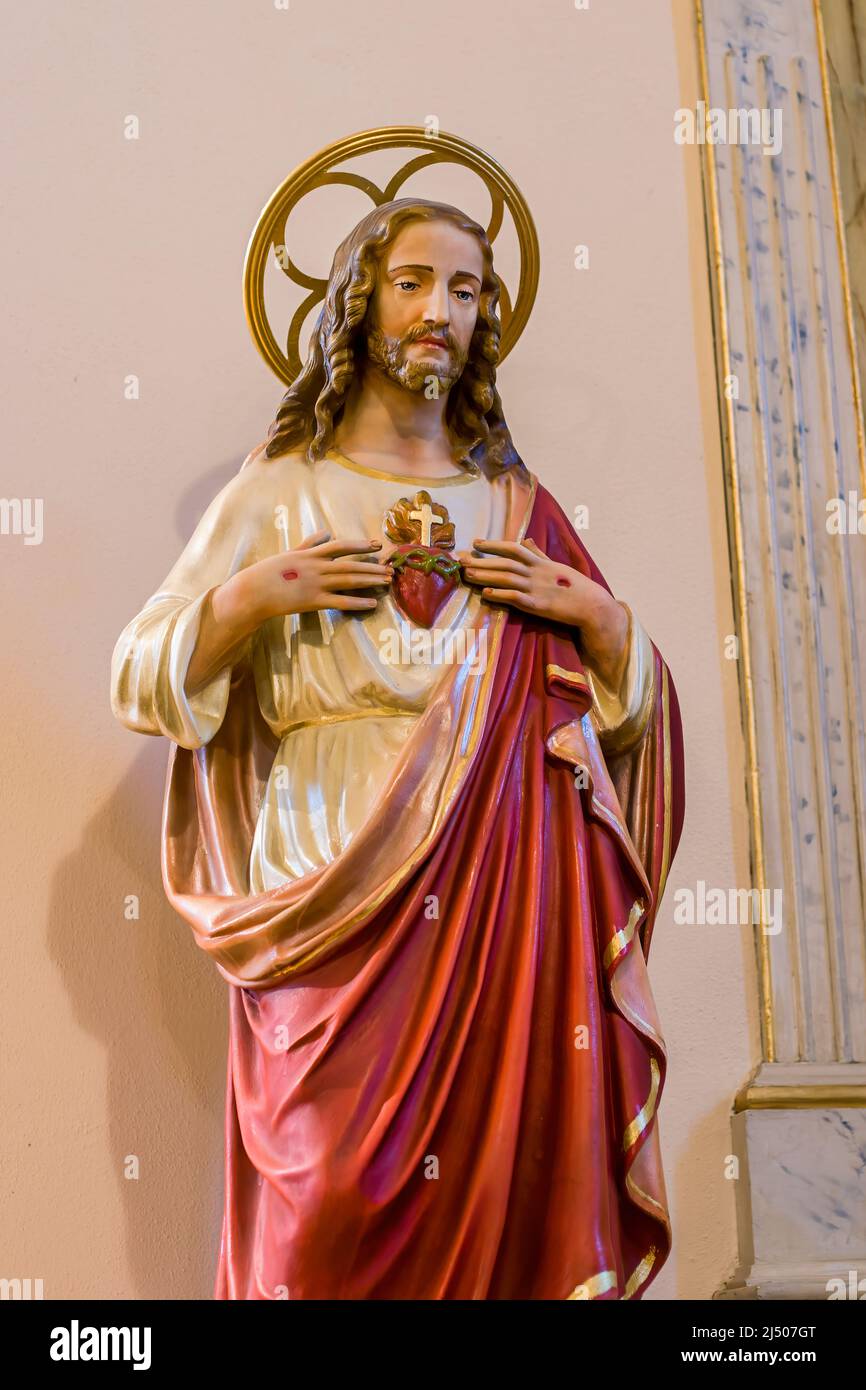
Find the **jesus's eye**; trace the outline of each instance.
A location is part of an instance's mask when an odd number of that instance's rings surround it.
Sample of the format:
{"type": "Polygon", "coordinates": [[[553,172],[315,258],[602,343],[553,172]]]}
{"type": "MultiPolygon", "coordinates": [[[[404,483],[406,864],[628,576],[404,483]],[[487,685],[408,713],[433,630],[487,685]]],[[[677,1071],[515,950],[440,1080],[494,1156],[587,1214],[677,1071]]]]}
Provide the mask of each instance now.
{"type": "Polygon", "coordinates": [[[474,292],[470,289],[463,288],[455,290],[455,293],[461,302],[468,303],[472,302],[474,299],[474,292]]]}
{"type": "Polygon", "coordinates": [[[418,282],[410,280],[402,280],[395,283],[400,288],[406,290],[410,290],[418,288],[418,282]]]}

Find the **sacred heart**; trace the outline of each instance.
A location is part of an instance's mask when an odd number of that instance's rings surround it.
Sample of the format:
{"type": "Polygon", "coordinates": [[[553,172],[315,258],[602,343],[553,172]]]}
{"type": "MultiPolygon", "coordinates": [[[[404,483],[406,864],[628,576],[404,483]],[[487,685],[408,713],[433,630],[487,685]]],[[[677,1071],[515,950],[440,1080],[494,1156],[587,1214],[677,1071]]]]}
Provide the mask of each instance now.
{"type": "Polygon", "coordinates": [[[396,605],[405,616],[417,625],[430,628],[444,604],[460,582],[461,564],[447,552],[454,547],[454,524],[449,520],[447,508],[433,503],[429,492],[421,490],[411,499],[402,497],[384,516],[384,533],[398,544],[388,558],[394,569],[391,591],[396,605]]]}

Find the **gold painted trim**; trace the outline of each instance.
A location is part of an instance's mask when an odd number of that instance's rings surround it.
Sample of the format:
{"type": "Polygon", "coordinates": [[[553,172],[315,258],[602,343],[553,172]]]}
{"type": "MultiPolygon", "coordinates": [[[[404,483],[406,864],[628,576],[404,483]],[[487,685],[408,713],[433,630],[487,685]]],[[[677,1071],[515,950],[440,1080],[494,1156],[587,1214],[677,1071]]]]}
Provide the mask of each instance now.
{"type": "Polygon", "coordinates": [[[627,1281],[623,1295],[623,1299],[630,1299],[638,1289],[646,1280],[658,1255],[658,1249],[653,1245],[627,1281]]]}
{"type": "Polygon", "coordinates": [[[442,130],[433,136],[424,126],[383,126],[355,133],[333,142],[304,161],[277,188],[261,212],[249,242],[244,263],[243,291],[246,316],[253,342],[270,368],[285,385],[290,385],[301,370],[299,336],[308,311],[324,299],[327,281],[304,273],[284,254],[278,265],[282,272],[307,293],[290,322],[284,352],[277,341],[267,316],[264,299],[265,272],[272,249],[284,245],[285,228],[290,212],[304,196],[323,186],[346,184],[362,191],[375,207],[399,197],[403,182],[423,168],[448,162],[471,170],[486,187],[491,199],[491,216],[486,231],[492,246],[502,226],[503,207],[507,207],[514,224],[520,253],[520,273],[513,307],[505,285],[501,281],[500,314],[502,325],[499,361],[503,361],[517,342],[529,318],[538,288],[540,257],[537,232],[526,199],[504,168],[489,154],[468,141],[442,130]],[[408,160],[382,188],[363,175],[338,167],[363,155],[389,149],[417,149],[424,152],[408,160]]]}
{"type": "Polygon", "coordinates": [[[866,1107],[866,1084],[827,1084],[823,1085],[800,1085],[758,1086],[748,1085],[742,1088],[735,1098],[733,1109],[735,1113],[757,1109],[773,1109],[860,1108],[866,1107]]]}
{"type": "Polygon", "coordinates": [[[866,436],[864,432],[864,416],[850,280],[838,168],[838,161],[826,51],[826,41],[823,21],[822,0],[813,0],[813,5],[829,155],[836,244],[840,269],[855,411],[861,490],[866,497],[866,436]]]}
{"type": "MultiPolygon", "coordinates": [[[[722,391],[722,382],[732,374],[727,300],[714,145],[708,141],[704,146],[704,194],[716,341],[718,386],[721,414],[723,456],[727,471],[726,484],[730,505],[728,533],[734,568],[732,576],[735,619],[742,631],[741,701],[743,710],[747,760],[747,780],[754,873],[762,914],[765,901],[766,879],[761,792],[757,751],[756,707],[751,656],[751,638],[745,570],[734,401],[722,391]]],[[[762,920],[758,925],[759,984],[761,1000],[761,1019],[764,1057],[768,1062],[776,1059],[771,966],[768,937],[762,920]]],[[[711,107],[706,40],[702,0],[695,0],[701,95],[707,110],[711,107]]]]}
{"type": "Polygon", "coordinates": [[[585,688],[589,688],[589,682],[587,678],[583,673],[570,671],[554,663],[547,663],[545,667],[545,675],[549,677],[557,677],[569,683],[576,684],[585,688]]]}
{"type": "Polygon", "coordinates": [[[612,937],[605,950],[603,958],[603,968],[607,970],[623,955],[634,937],[636,928],[645,911],[644,904],[638,900],[632,906],[626,926],[612,937]]]}
{"type": "Polygon", "coordinates": [[[668,1212],[662,1204],[644,1190],[635,1182],[630,1169],[626,1174],[626,1187],[632,1198],[639,1207],[643,1202],[656,1209],[657,1219],[662,1223],[669,1234],[671,1229],[668,1212]]]}
{"type": "Polygon", "coordinates": [[[632,1008],[624,998],[619,994],[617,978],[615,974],[611,980],[611,992],[615,1003],[625,1018],[634,1025],[638,1032],[651,1039],[665,1056],[667,1055],[664,1040],[652,1025],[632,1008]]]}
{"type": "Polygon", "coordinates": [[[651,1122],[655,1112],[660,1080],[660,1069],[656,1057],[650,1057],[651,1084],[649,1096],[641,1109],[628,1126],[624,1134],[622,1143],[623,1151],[627,1152],[647,1129],[651,1122]]]}
{"type": "Polygon", "coordinates": [[[568,1295],[566,1301],[578,1300],[583,1301],[593,1299],[617,1286],[617,1276],[615,1270],[605,1270],[580,1284],[568,1295]]]}
{"type": "Polygon", "coordinates": [[[279,736],[285,739],[288,735],[303,729],[358,719],[373,718],[419,718],[424,711],[416,709],[375,708],[317,716],[288,725],[279,736]]]}
{"type": "Polygon", "coordinates": [[[375,469],[356,462],[336,448],[332,448],[326,452],[326,458],[359,474],[390,482],[411,484],[424,483],[434,487],[471,483],[483,479],[485,475],[477,467],[474,471],[458,474],[450,474],[443,477],[433,477],[426,475],[401,475],[375,469]]]}

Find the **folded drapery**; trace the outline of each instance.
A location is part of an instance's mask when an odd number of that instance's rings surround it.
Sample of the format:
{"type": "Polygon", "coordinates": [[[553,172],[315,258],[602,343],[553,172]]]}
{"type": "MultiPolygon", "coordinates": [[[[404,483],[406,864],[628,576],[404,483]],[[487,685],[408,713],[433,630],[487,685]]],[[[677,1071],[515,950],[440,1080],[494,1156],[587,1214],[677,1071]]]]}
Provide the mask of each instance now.
{"type": "MultiPolygon", "coordinates": [[[[226,1123],[226,1197],[217,1296],[229,1298],[639,1298],[668,1255],[670,1236],[656,1119],[666,1057],[645,966],[653,923],[683,821],[681,730],[670,674],[635,617],[618,690],[607,690],[581,658],[579,634],[519,612],[477,604],[461,620],[487,636],[487,662],[474,672],[465,661],[438,673],[360,822],[330,858],[300,877],[254,892],[249,870],[259,813],[283,737],[263,715],[254,661],[237,664],[227,692],[214,684],[192,718],[175,692],[141,720],[195,735],[172,749],[163,825],[163,870],[170,899],[233,987],[226,1123]]],[[[508,475],[481,487],[500,490],[489,535],[532,538],[546,554],[604,582],[552,497],[508,475]]],[[[175,682],[182,677],[186,638],[174,637],[161,660],[175,682]]],[[[135,707],[121,674],[115,689],[135,707]]],[[[353,720],[360,748],[366,718],[353,720]]]]}

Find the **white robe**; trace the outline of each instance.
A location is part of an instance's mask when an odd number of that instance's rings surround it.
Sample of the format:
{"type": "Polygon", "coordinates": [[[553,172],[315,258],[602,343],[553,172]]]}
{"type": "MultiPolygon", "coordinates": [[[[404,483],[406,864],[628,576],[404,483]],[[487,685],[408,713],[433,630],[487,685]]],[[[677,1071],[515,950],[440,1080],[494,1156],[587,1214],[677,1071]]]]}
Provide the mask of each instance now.
{"type": "MultiPolygon", "coordinates": [[[[250,891],[260,892],[304,876],[337,858],[366,818],[442,672],[442,662],[484,660],[485,651],[460,638],[474,622],[481,601],[478,591],[460,584],[434,621],[442,641],[429,643],[399,611],[390,592],[384,592],[375,610],[353,613],[332,610],[267,620],[247,642],[243,654],[251,661],[261,713],[280,742],[259,814],[250,860],[250,891]]],[[[387,474],[355,464],[334,450],[314,465],[290,454],[268,461],[261,445],[209,506],[175,566],[118,638],[112,660],[111,697],[115,716],[133,731],[165,736],[188,750],[204,746],[220,728],[227,707],[231,676],[228,665],[191,696],[184,686],[208,592],[247,565],[298,546],[303,538],[321,529],[348,541],[384,539],[383,516],[401,499],[426,489],[436,507],[445,507],[455,528],[455,551],[470,550],[476,537],[500,538],[505,520],[503,496],[479,471],[436,480],[387,474]]],[[[609,691],[590,669],[595,721],[603,734],[637,718],[651,672],[651,647],[637,619],[632,615],[630,649],[620,691],[609,691]]]]}

